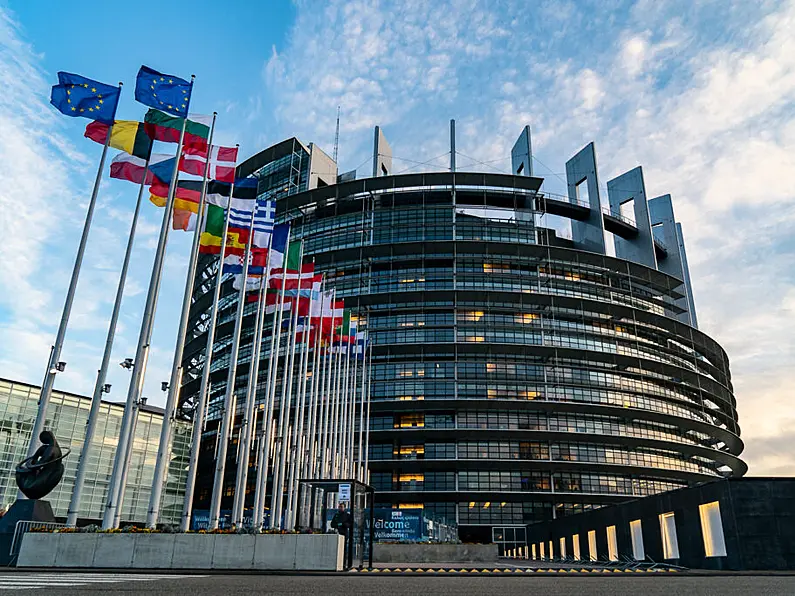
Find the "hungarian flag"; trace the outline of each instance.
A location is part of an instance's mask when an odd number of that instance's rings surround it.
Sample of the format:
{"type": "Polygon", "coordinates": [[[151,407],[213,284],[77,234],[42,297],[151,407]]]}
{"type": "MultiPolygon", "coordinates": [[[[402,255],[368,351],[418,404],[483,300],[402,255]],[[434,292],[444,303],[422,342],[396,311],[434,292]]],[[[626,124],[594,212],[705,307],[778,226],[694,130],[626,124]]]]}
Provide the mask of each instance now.
{"type": "MultiPolygon", "coordinates": [[[[178,143],[185,119],[167,114],[155,109],[149,109],[146,114],[144,121],[145,130],[150,139],[166,142],[178,143]]],[[[185,133],[183,141],[183,148],[196,148],[207,152],[209,132],[212,116],[190,114],[185,127],[185,133]]]]}
{"type": "MultiPolygon", "coordinates": [[[[143,124],[136,121],[130,121],[116,120],[113,126],[109,143],[110,148],[122,150],[131,155],[144,159],[148,158],[152,148],[152,140],[146,132],[143,124]]],[[[84,136],[100,144],[105,144],[110,127],[109,125],[98,121],[92,121],[87,125],[84,136]]]]}
{"type": "MultiPolygon", "coordinates": [[[[232,148],[212,146],[210,150],[210,163],[208,173],[208,179],[231,183],[234,182],[236,165],[238,153],[238,147],[232,148]]],[[[203,177],[207,161],[207,150],[195,147],[185,147],[180,164],[181,171],[203,177]]]]}
{"type": "Polygon", "coordinates": [[[110,166],[110,178],[125,180],[139,184],[143,182],[149,185],[154,184],[165,185],[167,194],[169,181],[173,172],[175,157],[165,154],[152,154],[149,160],[148,169],[146,160],[123,152],[114,157],[110,166]],[[146,173],[146,179],[144,182],[144,173],[146,173]]]}

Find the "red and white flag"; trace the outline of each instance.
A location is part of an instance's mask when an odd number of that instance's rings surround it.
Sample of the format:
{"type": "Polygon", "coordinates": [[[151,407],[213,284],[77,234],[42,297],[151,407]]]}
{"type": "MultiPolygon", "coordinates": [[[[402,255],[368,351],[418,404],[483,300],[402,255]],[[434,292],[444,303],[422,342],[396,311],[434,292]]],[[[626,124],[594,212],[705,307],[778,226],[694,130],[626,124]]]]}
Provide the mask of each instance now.
{"type": "MultiPolygon", "coordinates": [[[[207,179],[230,183],[234,182],[238,148],[231,148],[216,146],[212,146],[210,150],[210,165],[207,179]]],[[[207,159],[207,149],[191,147],[184,147],[180,166],[180,170],[186,173],[203,176],[207,159]]]]}

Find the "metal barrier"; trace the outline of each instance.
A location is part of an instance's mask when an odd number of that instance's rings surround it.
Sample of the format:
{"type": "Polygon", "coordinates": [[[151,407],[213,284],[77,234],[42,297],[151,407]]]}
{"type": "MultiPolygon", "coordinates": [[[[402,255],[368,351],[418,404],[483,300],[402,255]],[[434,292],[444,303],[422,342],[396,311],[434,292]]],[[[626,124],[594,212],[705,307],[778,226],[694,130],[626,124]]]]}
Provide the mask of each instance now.
{"type": "Polygon", "coordinates": [[[66,527],[66,524],[53,522],[47,522],[27,521],[21,520],[16,523],[9,554],[12,558],[18,555],[21,544],[23,534],[28,532],[35,528],[53,529],[66,527]]]}

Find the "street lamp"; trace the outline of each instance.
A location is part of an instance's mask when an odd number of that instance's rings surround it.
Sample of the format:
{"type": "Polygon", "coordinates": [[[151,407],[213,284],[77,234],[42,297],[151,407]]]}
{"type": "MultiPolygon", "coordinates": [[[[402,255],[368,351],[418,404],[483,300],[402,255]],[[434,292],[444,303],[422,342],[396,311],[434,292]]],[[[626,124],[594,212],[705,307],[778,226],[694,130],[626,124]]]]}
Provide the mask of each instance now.
{"type": "Polygon", "coordinates": [[[132,358],[125,358],[120,364],[121,367],[124,368],[128,370],[133,368],[134,364],[134,362],[132,358]]]}

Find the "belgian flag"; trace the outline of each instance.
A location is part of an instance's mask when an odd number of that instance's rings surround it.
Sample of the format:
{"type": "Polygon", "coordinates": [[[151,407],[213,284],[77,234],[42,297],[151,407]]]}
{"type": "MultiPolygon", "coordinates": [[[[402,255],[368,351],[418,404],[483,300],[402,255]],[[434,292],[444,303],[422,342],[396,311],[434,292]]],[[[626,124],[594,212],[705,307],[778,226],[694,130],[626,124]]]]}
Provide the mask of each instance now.
{"type": "MultiPolygon", "coordinates": [[[[148,159],[152,148],[152,140],[146,132],[143,123],[135,121],[122,121],[116,120],[113,126],[109,146],[126,152],[142,159],[148,159]]],[[[104,146],[110,125],[95,121],[88,124],[84,136],[104,146]]]]}

